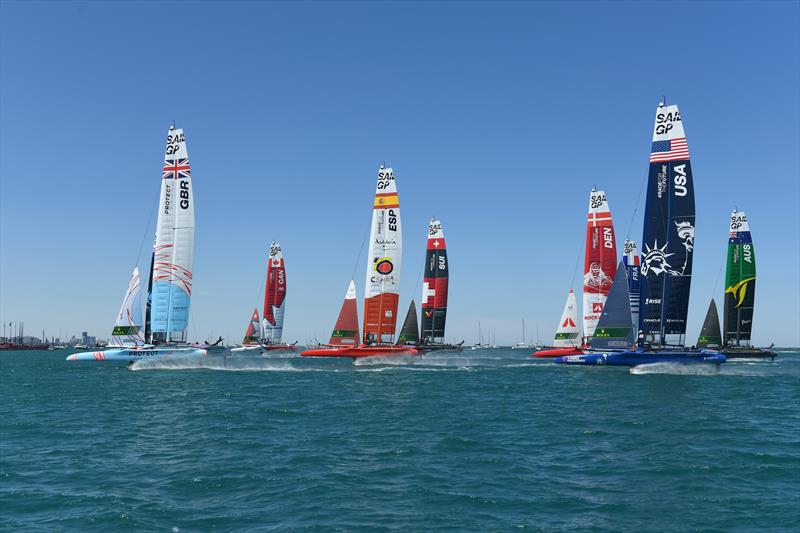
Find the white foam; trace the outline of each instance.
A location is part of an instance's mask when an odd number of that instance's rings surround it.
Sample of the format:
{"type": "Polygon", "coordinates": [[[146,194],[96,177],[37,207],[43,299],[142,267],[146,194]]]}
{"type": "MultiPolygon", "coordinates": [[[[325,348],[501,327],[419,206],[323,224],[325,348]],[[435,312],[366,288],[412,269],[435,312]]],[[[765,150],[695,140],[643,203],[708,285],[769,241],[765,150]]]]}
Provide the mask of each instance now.
{"type": "Polygon", "coordinates": [[[630,368],[630,373],[635,375],[652,374],[694,375],[712,375],[719,374],[720,370],[718,366],[713,364],[686,364],[667,362],[660,362],[640,365],[630,368]]]}

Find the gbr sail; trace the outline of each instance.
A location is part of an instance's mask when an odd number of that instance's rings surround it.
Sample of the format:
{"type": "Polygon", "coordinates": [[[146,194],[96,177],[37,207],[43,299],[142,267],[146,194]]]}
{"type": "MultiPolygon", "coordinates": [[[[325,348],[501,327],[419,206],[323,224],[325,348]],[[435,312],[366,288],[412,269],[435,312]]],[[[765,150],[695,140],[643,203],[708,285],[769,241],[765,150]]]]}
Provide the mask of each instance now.
{"type": "Polygon", "coordinates": [[[624,245],[623,261],[627,274],[629,296],[630,300],[631,316],[634,329],[634,333],[638,334],[639,324],[639,294],[640,290],[639,283],[639,274],[640,262],[636,242],[626,239],[624,245]]]}
{"type": "Polygon", "coordinates": [[[359,342],[359,331],[357,311],[357,298],[355,284],[353,280],[351,280],[331,336],[328,344],[335,346],[356,346],[359,342]]]}
{"type": "Polygon", "coordinates": [[[750,345],[754,305],[756,278],[756,268],[754,250],[747,217],[745,213],[734,210],[731,217],[726,272],[726,287],[724,295],[724,338],[725,344],[744,345],[750,345]]]}
{"type": "Polygon", "coordinates": [[[577,303],[574,291],[570,289],[555,336],[554,343],[554,347],[575,347],[581,345],[580,330],[578,326],[578,318],[577,303]]]}
{"type": "Polygon", "coordinates": [[[688,146],[678,106],[667,106],[661,103],[657,110],[653,132],[643,233],[643,245],[640,273],[640,328],[648,341],[656,345],[684,345],[692,271],[695,224],[694,188],[688,146]]]}
{"type": "Polygon", "coordinates": [[[583,297],[583,317],[584,335],[589,338],[593,335],[601,315],[615,276],[617,267],[616,250],[616,245],[612,220],[608,202],[604,191],[592,190],[590,194],[587,225],[585,259],[583,297]]]}
{"type": "Polygon", "coordinates": [[[364,329],[364,344],[393,344],[396,327],[402,252],[402,236],[398,194],[393,169],[381,166],[378,173],[371,225],[369,249],[367,259],[364,329]]]}
{"type": "Polygon", "coordinates": [[[195,219],[189,159],[183,129],[169,128],[166,145],[151,273],[150,318],[150,333],[155,341],[185,341],[190,307],[195,226],[195,219]]]}
{"type": "Polygon", "coordinates": [[[429,225],[425,264],[424,281],[422,289],[422,339],[424,343],[431,342],[443,342],[445,331],[449,278],[449,267],[445,239],[440,221],[432,218],[429,225]]]}
{"type": "Polygon", "coordinates": [[[279,244],[272,242],[270,248],[268,264],[263,312],[263,342],[271,344],[277,344],[281,342],[284,319],[286,291],[287,291],[285,265],[282,250],[279,244]]]}
{"type": "Polygon", "coordinates": [[[134,268],[132,275],[113,329],[111,339],[109,343],[110,346],[128,346],[144,343],[144,338],[141,331],[142,324],[141,282],[138,268],[134,268]]]}

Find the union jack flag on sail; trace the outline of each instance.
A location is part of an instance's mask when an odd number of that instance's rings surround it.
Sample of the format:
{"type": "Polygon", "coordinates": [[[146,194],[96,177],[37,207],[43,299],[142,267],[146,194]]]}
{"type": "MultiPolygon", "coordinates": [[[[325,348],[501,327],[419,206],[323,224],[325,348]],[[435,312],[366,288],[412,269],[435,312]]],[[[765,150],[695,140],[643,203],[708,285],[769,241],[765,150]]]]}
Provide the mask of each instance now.
{"type": "Polygon", "coordinates": [[[168,179],[191,178],[188,158],[179,158],[181,159],[165,160],[163,171],[163,178],[168,179]]]}
{"type": "Polygon", "coordinates": [[[668,140],[653,142],[651,151],[650,162],[664,162],[676,160],[689,160],[689,153],[687,141],[685,137],[668,140]]]}

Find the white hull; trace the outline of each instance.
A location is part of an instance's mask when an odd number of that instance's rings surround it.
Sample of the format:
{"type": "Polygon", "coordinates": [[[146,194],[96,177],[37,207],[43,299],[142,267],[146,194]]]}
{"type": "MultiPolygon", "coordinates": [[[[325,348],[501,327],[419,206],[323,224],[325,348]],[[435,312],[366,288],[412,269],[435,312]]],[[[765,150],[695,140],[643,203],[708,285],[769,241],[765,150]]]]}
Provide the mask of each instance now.
{"type": "Polygon", "coordinates": [[[66,358],[67,361],[135,361],[145,359],[151,359],[171,357],[200,357],[208,355],[205,349],[185,347],[178,347],[174,348],[168,347],[139,348],[131,347],[123,347],[121,348],[113,348],[100,351],[75,353],[66,358]]]}

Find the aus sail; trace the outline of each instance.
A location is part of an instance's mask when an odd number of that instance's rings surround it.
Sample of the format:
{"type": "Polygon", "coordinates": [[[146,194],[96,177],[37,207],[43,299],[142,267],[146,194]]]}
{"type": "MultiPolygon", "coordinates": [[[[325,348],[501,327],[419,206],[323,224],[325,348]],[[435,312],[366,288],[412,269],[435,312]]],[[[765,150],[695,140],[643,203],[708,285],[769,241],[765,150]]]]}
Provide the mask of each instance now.
{"type": "Polygon", "coordinates": [[[444,235],[440,221],[436,219],[431,219],[429,224],[425,264],[424,279],[422,290],[422,343],[435,342],[443,342],[445,331],[449,278],[449,266],[444,235]]]}
{"type": "Polygon", "coordinates": [[[583,315],[584,335],[588,338],[594,334],[615,276],[617,267],[616,250],[616,245],[611,214],[605,191],[592,190],[590,194],[587,227],[584,273],[583,302],[583,315]]]}
{"type": "Polygon", "coordinates": [[[734,210],[731,216],[726,271],[726,286],[724,296],[724,344],[750,345],[755,296],[756,274],[755,254],[746,213],[734,210]]]}
{"type": "Polygon", "coordinates": [[[658,345],[684,345],[692,273],[695,227],[695,196],[688,144],[678,106],[667,106],[662,103],[658,107],[653,130],[644,221],[640,276],[640,327],[648,341],[658,345]]]}
{"type": "Polygon", "coordinates": [[[262,317],[263,321],[263,342],[270,344],[277,344],[281,342],[284,319],[287,284],[284,258],[280,244],[272,242],[270,248],[265,289],[265,297],[262,317]]]}
{"type": "Polygon", "coordinates": [[[169,131],[166,144],[151,274],[152,289],[150,303],[150,330],[155,340],[164,341],[186,341],[185,335],[188,324],[192,286],[192,274],[195,226],[195,218],[191,175],[188,154],[183,130],[172,127],[169,131]]]}
{"type": "Polygon", "coordinates": [[[400,273],[402,254],[402,234],[399,199],[393,169],[381,166],[378,172],[371,225],[369,249],[367,259],[364,328],[364,344],[393,344],[396,328],[400,281],[400,273]]]}

